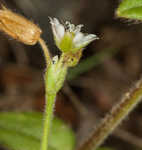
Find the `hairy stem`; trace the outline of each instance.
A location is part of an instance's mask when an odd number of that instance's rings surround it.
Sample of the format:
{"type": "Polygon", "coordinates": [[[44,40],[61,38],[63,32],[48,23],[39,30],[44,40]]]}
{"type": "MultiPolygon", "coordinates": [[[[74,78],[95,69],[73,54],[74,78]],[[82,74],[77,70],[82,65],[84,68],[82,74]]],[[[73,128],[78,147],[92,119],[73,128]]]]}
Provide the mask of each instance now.
{"type": "Polygon", "coordinates": [[[64,65],[62,61],[63,61],[62,59],[58,60],[58,57],[54,57],[54,62],[52,59],[51,61],[53,62],[48,63],[48,65],[45,72],[45,96],[46,98],[45,111],[43,125],[43,135],[41,141],[41,150],[47,150],[48,148],[49,138],[51,123],[52,123],[53,113],[55,101],[56,96],[58,92],[61,88],[62,87],[66,76],[67,70],[67,66],[64,65]]]}
{"type": "MultiPolygon", "coordinates": [[[[45,100],[46,102],[45,107],[45,111],[43,125],[43,135],[41,141],[41,150],[46,150],[48,149],[49,137],[51,124],[53,116],[53,112],[55,101],[56,96],[56,92],[52,93],[54,92],[49,93],[51,92],[48,92],[48,88],[46,84],[46,80],[47,81],[49,77],[48,76],[46,77],[45,75],[45,100]]],[[[39,38],[39,43],[41,46],[44,53],[45,58],[47,66],[49,67],[52,63],[52,62],[48,48],[45,42],[42,38],[39,38]]],[[[47,68],[46,71],[47,73],[47,68]]]]}
{"type": "Polygon", "coordinates": [[[49,140],[50,129],[53,116],[54,103],[55,103],[56,94],[53,94],[49,95],[46,91],[46,99],[45,110],[44,119],[43,130],[43,134],[41,144],[41,150],[47,150],[49,141],[48,138],[49,140]]]}
{"type": "Polygon", "coordinates": [[[141,100],[142,98],[142,78],[141,80],[137,82],[133,89],[132,89],[127,93],[125,95],[122,99],[117,105],[113,107],[109,114],[104,118],[100,124],[96,129],[92,135],[78,150],[96,150],[104,141],[111,133],[121,122],[135,107],[141,100]]]}
{"type": "Polygon", "coordinates": [[[39,39],[39,43],[41,46],[44,53],[44,54],[46,61],[47,65],[51,63],[51,59],[49,51],[47,46],[44,40],[40,37],[39,39]]]}

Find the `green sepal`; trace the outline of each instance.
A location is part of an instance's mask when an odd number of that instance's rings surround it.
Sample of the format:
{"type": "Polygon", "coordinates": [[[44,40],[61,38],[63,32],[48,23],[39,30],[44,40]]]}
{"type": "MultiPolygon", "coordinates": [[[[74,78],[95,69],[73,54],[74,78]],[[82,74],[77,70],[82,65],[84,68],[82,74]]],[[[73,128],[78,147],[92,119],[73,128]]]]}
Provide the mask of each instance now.
{"type": "Polygon", "coordinates": [[[67,31],[59,44],[57,44],[59,48],[62,52],[67,52],[71,50],[73,46],[73,41],[74,35],[72,33],[68,32],[67,31]]]}
{"type": "Polygon", "coordinates": [[[60,60],[62,59],[58,60],[58,57],[55,56],[53,59],[53,63],[50,64],[47,69],[45,73],[45,80],[46,92],[49,94],[54,94],[58,92],[61,88],[65,79],[65,78],[67,71],[67,66],[63,64],[62,60],[60,60]]]}

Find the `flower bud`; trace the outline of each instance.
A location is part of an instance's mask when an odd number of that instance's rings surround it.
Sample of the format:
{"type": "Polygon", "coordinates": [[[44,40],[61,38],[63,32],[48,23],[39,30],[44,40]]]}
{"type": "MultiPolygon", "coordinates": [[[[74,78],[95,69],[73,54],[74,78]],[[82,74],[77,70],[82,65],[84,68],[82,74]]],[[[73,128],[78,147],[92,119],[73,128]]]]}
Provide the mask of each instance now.
{"type": "Polygon", "coordinates": [[[0,11],[0,30],[4,32],[13,38],[23,43],[28,45],[32,45],[36,44],[36,43],[39,39],[42,31],[41,30],[39,27],[30,21],[26,19],[26,18],[15,13],[6,8],[7,7],[2,6],[2,9],[0,11]]]}

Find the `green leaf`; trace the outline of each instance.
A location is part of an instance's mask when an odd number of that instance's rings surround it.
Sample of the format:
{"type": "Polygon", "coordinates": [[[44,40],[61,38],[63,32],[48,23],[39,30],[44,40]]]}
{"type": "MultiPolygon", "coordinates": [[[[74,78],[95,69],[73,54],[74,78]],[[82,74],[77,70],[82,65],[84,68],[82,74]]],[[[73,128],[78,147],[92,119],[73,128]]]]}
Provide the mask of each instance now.
{"type": "Polygon", "coordinates": [[[142,0],[123,0],[120,4],[117,10],[117,12],[116,12],[119,17],[123,17],[133,19],[142,20],[142,0]]]}
{"type": "MultiPolygon", "coordinates": [[[[42,123],[43,117],[42,119],[42,114],[38,113],[21,113],[7,112],[3,112],[5,113],[0,113],[0,143],[5,146],[6,146],[10,149],[15,150],[39,150],[40,148],[40,141],[42,134],[42,123]]],[[[62,121],[56,118],[54,118],[52,124],[51,133],[49,141],[49,150],[73,150],[75,145],[75,138],[73,133],[71,129],[65,125],[62,121]]]]}

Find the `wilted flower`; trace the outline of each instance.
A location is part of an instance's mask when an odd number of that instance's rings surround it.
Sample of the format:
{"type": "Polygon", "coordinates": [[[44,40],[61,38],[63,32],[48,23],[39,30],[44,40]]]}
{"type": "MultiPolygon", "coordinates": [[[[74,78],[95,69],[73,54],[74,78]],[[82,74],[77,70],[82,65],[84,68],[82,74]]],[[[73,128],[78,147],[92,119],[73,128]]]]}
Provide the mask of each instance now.
{"type": "Polygon", "coordinates": [[[0,9],[0,30],[3,31],[10,36],[15,39],[25,44],[29,45],[33,45],[39,40],[41,33],[42,32],[40,28],[32,22],[28,20],[24,17],[17,14],[8,9],[2,5],[2,9],[0,9]]]}
{"type": "Polygon", "coordinates": [[[88,45],[89,43],[98,38],[96,35],[92,34],[84,34],[81,32],[80,32],[83,25],[79,25],[75,26],[76,25],[69,23],[71,22],[66,21],[65,25],[63,25],[57,20],[59,19],[54,18],[50,18],[50,22],[52,26],[52,30],[53,32],[55,41],[57,46],[61,51],[66,52],[70,51],[74,53],[88,45]]]}

